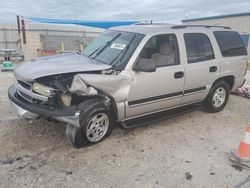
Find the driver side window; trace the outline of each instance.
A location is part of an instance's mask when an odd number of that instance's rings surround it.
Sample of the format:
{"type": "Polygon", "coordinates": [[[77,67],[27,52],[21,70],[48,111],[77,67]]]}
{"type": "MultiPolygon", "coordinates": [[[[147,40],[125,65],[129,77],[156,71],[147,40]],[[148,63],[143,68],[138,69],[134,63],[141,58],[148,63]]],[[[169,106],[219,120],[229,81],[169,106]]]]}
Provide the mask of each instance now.
{"type": "Polygon", "coordinates": [[[162,35],[158,35],[151,37],[142,50],[139,57],[140,59],[144,59],[144,58],[152,60],[156,66],[157,67],[162,67],[176,65],[180,64],[179,55],[178,45],[176,35],[172,34],[160,34],[162,35]]]}

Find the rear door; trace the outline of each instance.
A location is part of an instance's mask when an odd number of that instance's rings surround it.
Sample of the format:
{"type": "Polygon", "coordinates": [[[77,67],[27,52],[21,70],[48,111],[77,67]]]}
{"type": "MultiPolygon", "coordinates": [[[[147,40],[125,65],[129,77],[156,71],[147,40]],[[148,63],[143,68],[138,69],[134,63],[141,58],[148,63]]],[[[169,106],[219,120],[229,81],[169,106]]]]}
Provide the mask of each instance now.
{"type": "Polygon", "coordinates": [[[185,79],[184,94],[183,98],[182,103],[185,104],[201,101],[206,97],[210,88],[213,83],[220,75],[220,64],[215,58],[214,48],[213,50],[212,44],[208,35],[204,33],[185,33],[183,34],[186,50],[187,61],[185,65],[185,79]]]}

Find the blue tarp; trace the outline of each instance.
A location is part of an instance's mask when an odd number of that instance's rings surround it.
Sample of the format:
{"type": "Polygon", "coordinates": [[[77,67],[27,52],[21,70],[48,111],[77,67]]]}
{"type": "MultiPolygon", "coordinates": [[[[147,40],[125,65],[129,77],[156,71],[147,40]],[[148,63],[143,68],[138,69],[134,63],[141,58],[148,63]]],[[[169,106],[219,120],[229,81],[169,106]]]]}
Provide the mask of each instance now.
{"type": "Polygon", "coordinates": [[[92,21],[74,20],[70,20],[56,19],[38,18],[29,18],[31,21],[43,23],[47,23],[62,24],[72,24],[85,26],[94,27],[100,28],[107,29],[111,27],[127,25],[129,25],[134,24],[139,22],[137,21],[92,21]]]}

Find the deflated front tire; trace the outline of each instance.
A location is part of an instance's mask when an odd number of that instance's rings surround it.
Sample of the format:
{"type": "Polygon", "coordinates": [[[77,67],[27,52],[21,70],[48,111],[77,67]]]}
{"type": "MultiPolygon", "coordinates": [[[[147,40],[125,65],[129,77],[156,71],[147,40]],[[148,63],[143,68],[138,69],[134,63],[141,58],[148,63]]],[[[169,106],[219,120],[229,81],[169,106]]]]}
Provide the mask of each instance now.
{"type": "Polygon", "coordinates": [[[66,128],[66,136],[71,145],[76,148],[86,147],[99,142],[103,140],[110,135],[114,127],[114,119],[112,116],[111,110],[109,108],[105,103],[104,99],[100,98],[92,98],[94,99],[90,99],[83,102],[79,105],[80,113],[79,124],[80,122],[80,127],[76,127],[68,124],[66,128]]]}

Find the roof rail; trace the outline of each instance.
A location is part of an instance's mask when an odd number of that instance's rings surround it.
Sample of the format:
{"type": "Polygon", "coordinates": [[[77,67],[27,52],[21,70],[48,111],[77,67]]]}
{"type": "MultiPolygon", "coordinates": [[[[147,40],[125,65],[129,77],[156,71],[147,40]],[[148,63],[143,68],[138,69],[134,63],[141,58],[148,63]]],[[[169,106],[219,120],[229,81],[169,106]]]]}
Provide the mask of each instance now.
{"type": "Polygon", "coordinates": [[[228,29],[232,29],[230,27],[224,26],[220,26],[206,25],[175,25],[177,26],[172,26],[171,29],[180,29],[190,27],[197,27],[212,28],[219,28],[228,29]]]}

